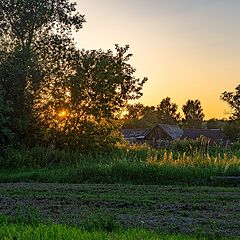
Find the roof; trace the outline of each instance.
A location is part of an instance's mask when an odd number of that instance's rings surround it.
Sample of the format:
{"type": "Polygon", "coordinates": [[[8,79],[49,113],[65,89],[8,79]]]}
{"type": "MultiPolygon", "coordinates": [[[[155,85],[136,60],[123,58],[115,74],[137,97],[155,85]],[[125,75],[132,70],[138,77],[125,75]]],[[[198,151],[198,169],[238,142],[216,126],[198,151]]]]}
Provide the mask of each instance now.
{"type": "Polygon", "coordinates": [[[182,138],[188,138],[195,139],[201,136],[204,136],[213,140],[222,139],[226,138],[225,134],[220,130],[222,129],[184,129],[182,138]]]}
{"type": "Polygon", "coordinates": [[[162,124],[158,124],[158,126],[164,130],[172,139],[177,139],[182,137],[183,133],[183,131],[179,126],[175,125],[162,124]]]}
{"type": "Polygon", "coordinates": [[[169,136],[174,140],[182,137],[183,131],[180,127],[176,125],[162,124],[158,124],[158,125],[154,127],[151,131],[159,127],[160,128],[169,136]]]}
{"type": "Polygon", "coordinates": [[[121,133],[123,134],[125,139],[143,139],[146,135],[151,129],[147,128],[145,129],[121,129],[121,133]]]}

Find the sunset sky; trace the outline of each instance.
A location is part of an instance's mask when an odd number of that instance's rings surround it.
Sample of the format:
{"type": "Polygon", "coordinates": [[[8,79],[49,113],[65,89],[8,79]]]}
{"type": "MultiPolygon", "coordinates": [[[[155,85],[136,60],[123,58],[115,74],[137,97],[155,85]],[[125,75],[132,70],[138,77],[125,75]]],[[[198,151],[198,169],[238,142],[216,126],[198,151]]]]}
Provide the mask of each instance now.
{"type": "Polygon", "coordinates": [[[219,99],[222,92],[231,91],[240,83],[240,0],[120,0],[76,0],[79,12],[85,15],[87,21],[82,29],[75,37],[78,47],[88,49],[114,49],[114,44],[118,43],[123,46],[129,44],[131,53],[133,53],[131,64],[137,69],[136,76],[149,78],[143,89],[144,95],[139,101],[146,105],[157,105],[164,98],[168,96],[179,106],[179,110],[188,99],[199,99],[202,104],[206,118],[227,118],[228,106],[219,99]]]}

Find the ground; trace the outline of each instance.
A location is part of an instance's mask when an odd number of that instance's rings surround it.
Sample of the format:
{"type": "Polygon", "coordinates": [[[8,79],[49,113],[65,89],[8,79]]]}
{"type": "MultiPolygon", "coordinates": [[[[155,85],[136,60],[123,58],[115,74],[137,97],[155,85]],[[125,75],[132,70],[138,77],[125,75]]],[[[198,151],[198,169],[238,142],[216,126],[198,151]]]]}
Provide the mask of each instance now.
{"type": "Polygon", "coordinates": [[[29,208],[38,210],[42,219],[59,223],[63,223],[77,225],[92,214],[98,214],[103,213],[113,217],[117,222],[126,227],[145,227],[166,232],[176,232],[185,234],[198,233],[215,234],[223,236],[240,236],[240,188],[200,187],[167,186],[147,185],[130,185],[66,184],[24,183],[2,183],[0,186],[0,213],[6,215],[24,214],[29,208]]]}

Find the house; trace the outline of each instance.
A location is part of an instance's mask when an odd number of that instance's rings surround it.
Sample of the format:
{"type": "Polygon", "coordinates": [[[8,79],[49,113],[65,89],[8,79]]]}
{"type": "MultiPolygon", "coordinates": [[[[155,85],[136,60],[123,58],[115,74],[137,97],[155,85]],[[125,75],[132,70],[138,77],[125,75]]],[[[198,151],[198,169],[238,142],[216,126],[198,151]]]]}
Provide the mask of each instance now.
{"type": "Polygon", "coordinates": [[[151,145],[156,147],[167,144],[171,141],[181,139],[196,139],[202,136],[204,136],[210,140],[210,143],[227,144],[228,141],[224,133],[219,129],[186,129],[182,130],[179,126],[175,125],[163,124],[157,124],[154,128],[150,129],[122,129],[121,131],[124,136],[126,140],[132,143],[140,142],[145,142],[151,145]]]}
{"type": "Polygon", "coordinates": [[[183,132],[182,139],[186,138],[189,139],[196,139],[200,137],[201,136],[203,136],[207,138],[212,142],[219,143],[223,143],[227,142],[227,140],[226,136],[222,131],[221,129],[184,129],[183,132]]]}
{"type": "Polygon", "coordinates": [[[181,128],[176,125],[160,124],[158,124],[145,135],[144,139],[148,141],[148,142],[150,141],[153,143],[157,141],[169,141],[179,139],[182,137],[183,131],[181,128]]]}
{"type": "Polygon", "coordinates": [[[143,142],[146,135],[151,129],[147,128],[145,129],[121,129],[121,132],[126,140],[129,142],[133,143],[138,142],[143,142]]]}

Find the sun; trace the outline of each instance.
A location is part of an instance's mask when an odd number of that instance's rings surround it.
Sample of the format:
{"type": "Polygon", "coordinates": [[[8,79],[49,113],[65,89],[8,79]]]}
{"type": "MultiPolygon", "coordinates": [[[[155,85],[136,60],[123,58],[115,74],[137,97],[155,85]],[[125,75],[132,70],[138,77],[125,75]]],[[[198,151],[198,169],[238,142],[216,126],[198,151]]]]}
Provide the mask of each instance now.
{"type": "Polygon", "coordinates": [[[62,117],[66,117],[67,113],[68,112],[64,109],[62,110],[58,113],[58,116],[64,118],[62,117]]]}

